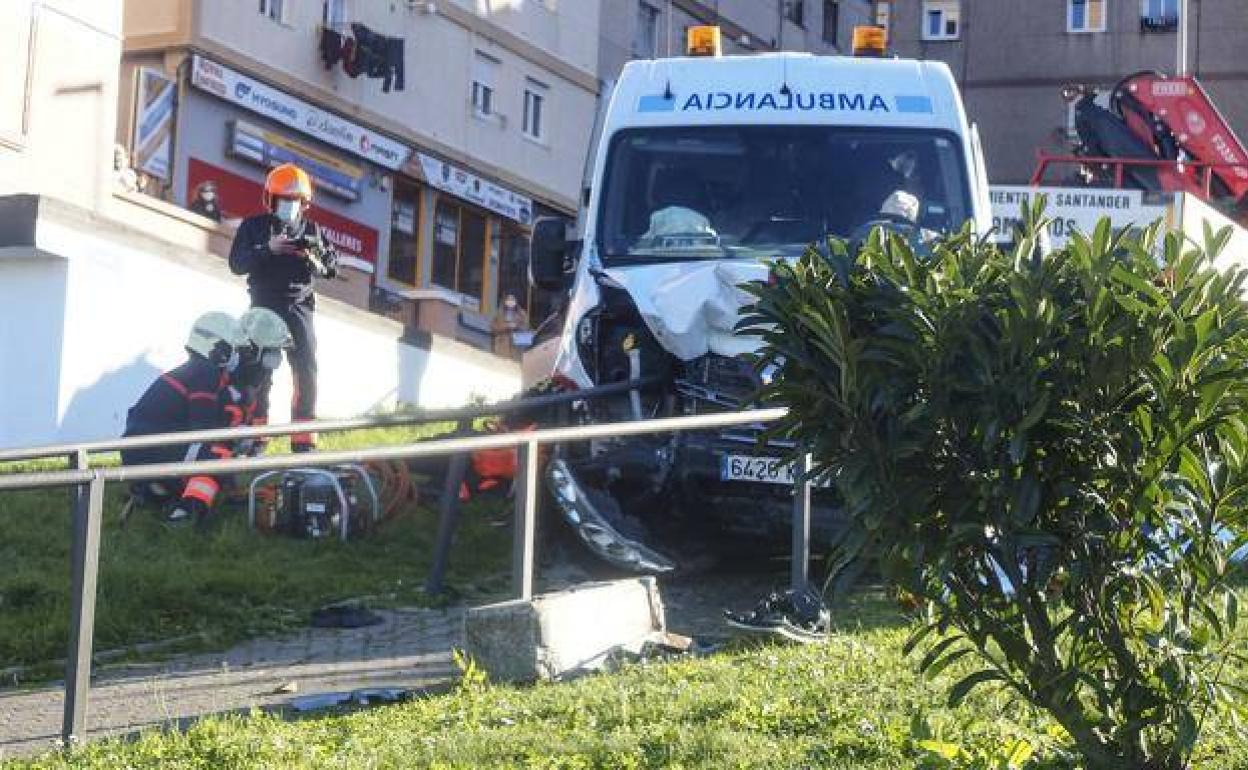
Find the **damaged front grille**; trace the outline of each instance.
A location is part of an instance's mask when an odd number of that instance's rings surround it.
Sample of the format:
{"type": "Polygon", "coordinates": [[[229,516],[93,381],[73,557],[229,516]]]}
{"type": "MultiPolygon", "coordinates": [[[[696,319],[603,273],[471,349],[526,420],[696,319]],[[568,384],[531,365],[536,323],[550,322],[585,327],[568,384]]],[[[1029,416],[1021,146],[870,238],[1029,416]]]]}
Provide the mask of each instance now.
{"type": "Polygon", "coordinates": [[[724,409],[740,409],[747,405],[761,384],[750,363],[743,359],[710,354],[683,365],[681,375],[674,381],[677,392],[696,401],[714,405],[724,409]]]}

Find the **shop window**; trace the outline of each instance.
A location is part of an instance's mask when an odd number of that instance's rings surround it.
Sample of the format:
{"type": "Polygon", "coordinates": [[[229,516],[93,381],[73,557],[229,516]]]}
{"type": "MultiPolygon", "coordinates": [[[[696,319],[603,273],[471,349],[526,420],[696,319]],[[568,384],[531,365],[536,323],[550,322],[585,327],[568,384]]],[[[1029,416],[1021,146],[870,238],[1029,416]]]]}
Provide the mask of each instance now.
{"type": "Polygon", "coordinates": [[[440,196],[435,207],[434,226],[433,261],[430,280],[433,284],[459,293],[465,297],[465,307],[472,310],[481,310],[484,291],[487,239],[487,219],[484,213],[474,208],[459,204],[445,196],[440,196]]]}
{"type": "Polygon", "coordinates": [[[484,289],[486,237],[487,233],[486,216],[478,211],[464,207],[460,211],[460,250],[457,273],[456,290],[467,297],[469,309],[480,310],[484,289]]]}
{"type": "Polygon", "coordinates": [[[412,286],[418,285],[418,274],[420,205],[421,201],[419,188],[413,185],[396,182],[393,199],[389,255],[387,271],[388,278],[412,286]]]}
{"type": "Polygon", "coordinates": [[[924,13],[923,18],[922,39],[930,41],[955,40],[959,39],[960,13],[960,0],[925,0],[923,4],[924,13]]]}
{"type": "Polygon", "coordinates": [[[529,295],[530,287],[528,279],[528,235],[526,231],[514,225],[499,221],[491,230],[491,259],[498,263],[498,305],[501,306],[505,298],[510,295],[515,297],[521,309],[527,313],[530,306],[529,295]]]}
{"type": "Polygon", "coordinates": [[[439,198],[435,211],[433,261],[431,273],[431,283],[454,291],[457,272],[459,233],[459,207],[450,202],[445,198],[439,198]]]}
{"type": "Polygon", "coordinates": [[[535,80],[529,79],[526,83],[524,95],[523,133],[531,138],[539,140],[544,139],[544,117],[547,87],[535,80]]]}
{"type": "Polygon", "coordinates": [[[655,58],[658,49],[659,9],[644,0],[639,0],[638,9],[637,27],[633,47],[634,56],[645,58],[655,58]]]}
{"type": "Polygon", "coordinates": [[[1102,32],[1106,30],[1106,6],[1107,0],[1067,0],[1067,12],[1068,32],[1075,33],[1102,32]]]}
{"type": "Polygon", "coordinates": [[[839,0],[824,0],[822,24],[823,30],[822,35],[824,42],[828,43],[835,46],[837,42],[839,19],[839,0]]]}

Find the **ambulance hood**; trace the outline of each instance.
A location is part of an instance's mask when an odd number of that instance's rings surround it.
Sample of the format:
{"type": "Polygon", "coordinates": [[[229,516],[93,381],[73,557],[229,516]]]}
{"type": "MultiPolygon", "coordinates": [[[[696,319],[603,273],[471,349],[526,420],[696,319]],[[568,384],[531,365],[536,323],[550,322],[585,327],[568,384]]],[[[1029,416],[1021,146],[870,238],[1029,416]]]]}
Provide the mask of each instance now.
{"type": "Polygon", "coordinates": [[[630,295],[646,325],[659,343],[671,354],[684,361],[690,361],[710,353],[726,356],[735,356],[757,350],[761,343],[760,338],[733,333],[743,307],[753,302],[753,297],[740,288],[741,284],[766,280],[768,273],[767,265],[754,261],[733,260],[729,261],[706,260],[611,268],[603,272],[630,295]]]}

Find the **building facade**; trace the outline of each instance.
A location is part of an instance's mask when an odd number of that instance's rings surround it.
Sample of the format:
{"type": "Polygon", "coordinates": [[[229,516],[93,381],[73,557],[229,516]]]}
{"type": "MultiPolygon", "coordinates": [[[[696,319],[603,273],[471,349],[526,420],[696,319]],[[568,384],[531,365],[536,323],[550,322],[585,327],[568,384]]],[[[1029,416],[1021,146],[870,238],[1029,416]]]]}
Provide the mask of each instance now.
{"type": "Polygon", "coordinates": [[[345,258],[344,279],[327,286],[327,293],[404,321],[409,327],[492,347],[504,297],[517,297],[521,319],[542,314],[526,282],[527,236],[537,216],[574,217],[598,98],[598,2],[492,0],[176,0],[126,0],[118,134],[147,180],[147,191],[183,206],[192,206],[206,182],[215,185],[225,221],[258,212],[263,176],[275,164],[292,160],[311,171],[317,192],[313,215],[345,258]]]}
{"type": "MultiPolygon", "coordinates": [[[[1036,150],[1070,151],[1074,121],[1060,90],[1069,83],[1109,88],[1123,78],[1146,69],[1174,74],[1178,63],[1178,0],[897,0],[877,3],[879,16],[888,24],[893,49],[902,56],[945,60],[961,85],[970,118],[979,124],[993,183],[1026,183],[1034,167],[1036,150]]],[[[1199,78],[1224,116],[1241,136],[1248,132],[1248,69],[1243,65],[1242,46],[1248,39],[1248,17],[1243,0],[1189,0],[1187,70],[1199,78]]]]}
{"type": "Polygon", "coordinates": [[[692,25],[713,24],[721,26],[724,54],[742,54],[780,50],[832,54],[849,51],[853,26],[868,23],[873,9],[869,0],[607,0],[602,8],[602,34],[599,55],[599,73],[608,82],[614,80],[628,60],[684,55],[686,43],[685,31],[692,25]]]}

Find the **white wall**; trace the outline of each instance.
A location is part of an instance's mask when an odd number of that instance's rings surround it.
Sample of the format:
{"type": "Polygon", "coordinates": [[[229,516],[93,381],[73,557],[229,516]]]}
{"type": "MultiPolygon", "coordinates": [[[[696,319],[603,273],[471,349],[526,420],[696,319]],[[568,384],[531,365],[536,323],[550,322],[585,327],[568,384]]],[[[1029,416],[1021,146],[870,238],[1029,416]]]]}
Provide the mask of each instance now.
{"type": "MultiPolygon", "coordinates": [[[[0,251],[0,305],[7,309],[0,344],[0,448],[119,436],[129,407],[158,373],[185,360],[182,344],[194,318],[208,309],[239,313],[247,308],[245,286],[217,258],[151,247],[156,241],[84,228],[77,223],[40,218],[37,239],[40,256],[19,258],[15,249],[0,251]]],[[[348,417],[401,402],[429,407],[462,405],[477,395],[494,401],[519,391],[519,367],[444,340],[425,350],[400,342],[400,325],[319,297],[316,326],[319,339],[320,385],[319,414],[323,417],[348,417]]],[[[289,369],[284,366],[275,383],[271,422],[286,422],[289,417],[289,369]]]]}
{"type": "Polygon", "coordinates": [[[122,0],[93,0],[86,2],[67,0],[0,0],[0,123],[0,195],[17,192],[50,194],[89,208],[111,193],[112,149],[115,139],[118,71],[121,49],[122,0]]]}

